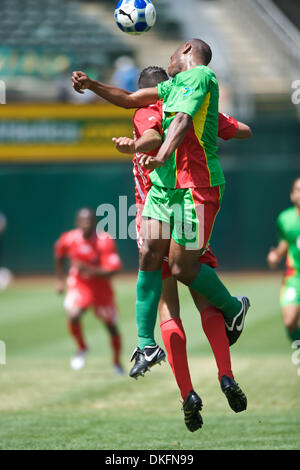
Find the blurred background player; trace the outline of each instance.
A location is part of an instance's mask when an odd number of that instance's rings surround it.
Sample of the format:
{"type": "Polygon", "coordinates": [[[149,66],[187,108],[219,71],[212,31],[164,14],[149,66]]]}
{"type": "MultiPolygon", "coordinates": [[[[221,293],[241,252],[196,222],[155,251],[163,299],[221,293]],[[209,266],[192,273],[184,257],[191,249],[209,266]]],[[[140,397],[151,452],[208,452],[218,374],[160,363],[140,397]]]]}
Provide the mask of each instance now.
{"type": "Polygon", "coordinates": [[[70,269],[67,277],[66,286],[67,290],[64,305],[67,315],[68,328],[77,346],[77,352],[71,359],[70,365],[75,371],[85,366],[85,359],[88,348],[83,334],[81,320],[82,315],[88,308],[92,307],[96,316],[104,323],[110,336],[110,341],[113,354],[113,365],[116,372],[122,375],[123,369],[120,361],[121,345],[121,336],[117,325],[118,315],[115,303],[113,288],[110,280],[112,276],[120,271],[122,264],[115,243],[109,234],[105,232],[96,234],[96,220],[95,211],[89,208],[82,208],[76,214],[76,229],[63,233],[55,244],[56,274],[57,280],[56,289],[58,293],[63,293],[65,285],[64,258],[70,259],[70,269]]]}
{"type": "Polygon", "coordinates": [[[0,211],[0,291],[6,289],[11,283],[13,279],[13,276],[11,272],[8,268],[2,266],[3,256],[3,245],[2,236],[6,230],[7,228],[7,219],[4,213],[0,211]]]}
{"type": "MultiPolygon", "coordinates": [[[[202,423],[199,413],[191,414],[190,410],[195,394],[191,380],[190,375],[186,349],[186,335],[180,317],[180,309],[177,282],[172,276],[168,263],[168,256],[165,257],[162,268],[163,287],[159,307],[161,333],[168,355],[169,362],[183,399],[183,408],[185,412],[185,422],[188,428],[192,432],[201,427],[202,423]]],[[[148,192],[152,184],[149,175],[150,171],[139,164],[139,158],[142,151],[155,156],[162,142],[163,131],[162,126],[162,101],[158,100],[156,104],[141,108],[136,111],[133,118],[134,132],[134,139],[123,137],[113,139],[117,149],[122,153],[135,154],[133,160],[133,166],[137,212],[136,223],[138,248],[142,246],[141,220],[144,203],[148,192]]],[[[232,390],[229,394],[229,388],[234,386],[230,360],[229,341],[226,335],[224,320],[222,313],[208,303],[200,294],[191,289],[191,294],[201,315],[202,325],[214,353],[218,369],[218,377],[222,384],[222,390],[227,392],[230,406],[236,411],[242,411],[246,405],[246,397],[235,389],[235,397],[232,390]]],[[[219,137],[225,140],[233,138],[244,139],[251,137],[252,133],[248,126],[227,115],[219,113],[219,137]]],[[[141,72],[139,80],[139,88],[153,87],[169,78],[166,72],[162,67],[148,67],[141,72]]],[[[130,372],[131,376],[137,378],[157,362],[147,361],[154,349],[146,346],[144,350],[150,351],[143,355],[138,347],[133,357],[137,356],[136,363],[130,372]]],[[[209,247],[205,254],[201,257],[201,261],[216,269],[217,261],[209,247]]],[[[145,331],[146,335],[154,339],[154,325],[146,326],[145,331]]],[[[161,351],[160,361],[163,357],[161,351]]]]}
{"type": "MultiPolygon", "coordinates": [[[[267,259],[270,268],[273,269],[286,257],[286,269],[282,283],[280,295],[280,305],[282,310],[283,322],[289,338],[292,342],[299,341],[297,344],[300,348],[300,328],[299,324],[300,312],[300,177],[293,182],[290,197],[293,206],[281,212],[278,217],[277,222],[277,227],[279,235],[279,243],[277,247],[270,250],[267,259]]],[[[298,374],[300,377],[300,368],[298,368],[298,374]]]]}

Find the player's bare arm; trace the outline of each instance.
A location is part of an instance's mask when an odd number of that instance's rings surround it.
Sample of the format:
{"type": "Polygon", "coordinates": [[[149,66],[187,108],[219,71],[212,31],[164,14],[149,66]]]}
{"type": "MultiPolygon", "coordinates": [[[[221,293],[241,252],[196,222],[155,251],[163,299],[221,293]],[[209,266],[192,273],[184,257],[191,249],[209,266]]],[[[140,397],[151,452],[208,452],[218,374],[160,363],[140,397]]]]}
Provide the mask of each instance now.
{"type": "Polygon", "coordinates": [[[74,264],[81,274],[84,274],[95,277],[104,277],[108,278],[116,274],[121,270],[118,269],[114,270],[110,270],[104,269],[98,266],[89,265],[89,264],[79,261],[75,261],[74,264]]]}
{"type": "Polygon", "coordinates": [[[126,90],[109,85],[103,83],[92,79],[86,74],[80,71],[75,71],[72,75],[73,88],[79,93],[83,94],[85,89],[89,89],[102,98],[113,104],[127,109],[143,107],[155,103],[158,99],[158,92],[156,88],[144,88],[132,93],[126,90]]]}
{"type": "Polygon", "coordinates": [[[267,261],[271,269],[275,269],[280,262],[287,256],[288,248],[288,244],[285,240],[281,240],[276,248],[271,248],[271,249],[267,257],[267,261]]]}
{"type": "Polygon", "coordinates": [[[245,140],[251,138],[253,134],[252,133],[251,129],[247,124],[240,122],[238,122],[238,127],[236,132],[234,136],[235,139],[245,140]]]}
{"type": "Polygon", "coordinates": [[[154,169],[163,165],[182,142],[192,122],[192,117],[185,113],[179,112],[170,124],[166,138],[159,150],[157,156],[153,157],[145,155],[142,155],[139,161],[141,165],[149,169],[154,169]]]}
{"type": "Polygon", "coordinates": [[[55,258],[55,264],[56,280],[56,284],[55,288],[57,293],[59,294],[63,293],[65,285],[65,272],[64,267],[65,269],[64,262],[64,258],[60,257],[61,258],[55,258]]]}
{"type": "Polygon", "coordinates": [[[140,138],[135,141],[131,138],[125,137],[114,138],[112,139],[115,145],[117,150],[121,153],[129,154],[140,153],[146,153],[151,152],[155,150],[161,146],[162,142],[162,138],[160,134],[156,131],[152,129],[147,129],[144,133],[140,138]]]}

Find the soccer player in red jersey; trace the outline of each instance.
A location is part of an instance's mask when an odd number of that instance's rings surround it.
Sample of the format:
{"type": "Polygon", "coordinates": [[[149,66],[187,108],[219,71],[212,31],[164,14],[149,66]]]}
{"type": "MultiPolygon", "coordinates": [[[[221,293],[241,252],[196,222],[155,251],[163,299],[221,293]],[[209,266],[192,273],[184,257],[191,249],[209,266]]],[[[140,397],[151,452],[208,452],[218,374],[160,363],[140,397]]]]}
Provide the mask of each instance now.
{"type": "Polygon", "coordinates": [[[88,308],[93,308],[95,314],[106,326],[110,336],[110,341],[113,354],[113,363],[116,373],[123,374],[123,369],[120,361],[121,345],[121,336],[117,325],[118,317],[111,280],[112,276],[120,271],[122,264],[115,243],[109,234],[105,232],[96,235],[96,218],[94,210],[87,208],[82,208],[77,212],[76,223],[76,228],[62,234],[55,244],[54,250],[55,254],[57,283],[56,287],[57,293],[63,293],[65,285],[64,258],[70,259],[70,267],[66,282],[66,294],[64,305],[67,315],[68,328],[77,346],[77,352],[71,360],[71,367],[75,370],[81,369],[85,364],[86,353],[88,349],[82,332],[81,317],[88,308]]]}
{"type": "MultiPolygon", "coordinates": [[[[159,306],[161,334],[168,354],[168,359],[183,399],[185,401],[189,393],[193,388],[190,376],[186,352],[186,339],[184,329],[180,319],[180,310],[177,286],[177,281],[172,277],[167,258],[163,262],[162,271],[163,283],[162,294],[159,306]]],[[[134,139],[123,137],[113,139],[117,149],[122,153],[134,154],[137,150],[144,152],[151,149],[150,155],[156,155],[162,142],[162,101],[137,110],[133,118],[134,128],[134,139]]],[[[207,303],[203,297],[195,291],[190,290],[196,306],[201,314],[203,329],[211,345],[217,363],[219,380],[225,375],[232,377],[229,343],[225,330],[224,319],[222,313],[207,303]]],[[[137,239],[138,247],[141,248],[143,241],[141,230],[141,220],[143,208],[147,194],[152,184],[149,175],[150,171],[140,165],[139,160],[140,153],[138,151],[133,158],[133,169],[135,184],[135,192],[137,208],[137,239]]],[[[225,140],[235,138],[243,139],[251,137],[251,130],[247,125],[239,122],[227,115],[219,113],[219,137],[225,140]]],[[[166,72],[161,67],[147,67],[140,75],[139,88],[154,86],[168,78],[166,72]]],[[[214,268],[217,267],[217,261],[209,247],[207,252],[199,258],[200,262],[205,263],[214,268]]],[[[192,431],[199,429],[199,419],[186,420],[187,428],[192,431]]],[[[150,331],[152,337],[155,331],[150,331]]],[[[133,377],[135,371],[133,366],[133,377]]]]}

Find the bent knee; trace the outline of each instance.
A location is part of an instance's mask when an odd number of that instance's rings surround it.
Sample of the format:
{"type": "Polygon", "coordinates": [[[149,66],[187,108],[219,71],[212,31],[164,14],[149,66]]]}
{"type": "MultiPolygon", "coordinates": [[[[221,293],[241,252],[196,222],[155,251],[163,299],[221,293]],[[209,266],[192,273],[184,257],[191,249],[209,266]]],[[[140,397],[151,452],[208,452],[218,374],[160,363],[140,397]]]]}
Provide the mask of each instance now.
{"type": "Polygon", "coordinates": [[[144,243],[141,248],[140,251],[140,267],[145,268],[159,269],[161,265],[163,257],[163,255],[161,252],[154,244],[144,243]]]}

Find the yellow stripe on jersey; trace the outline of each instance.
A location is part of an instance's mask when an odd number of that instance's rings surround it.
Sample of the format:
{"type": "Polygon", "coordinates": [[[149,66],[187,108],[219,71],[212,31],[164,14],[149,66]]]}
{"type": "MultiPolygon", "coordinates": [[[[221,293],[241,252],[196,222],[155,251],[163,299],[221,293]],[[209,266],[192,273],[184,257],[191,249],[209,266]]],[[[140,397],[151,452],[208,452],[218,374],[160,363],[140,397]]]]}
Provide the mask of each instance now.
{"type": "Polygon", "coordinates": [[[208,160],[205,149],[203,140],[202,139],[203,134],[207,116],[208,110],[210,103],[211,94],[208,92],[200,109],[196,114],[193,119],[194,131],[197,138],[204,152],[207,164],[207,168],[209,173],[210,184],[211,186],[211,175],[208,163],[208,160]]]}

